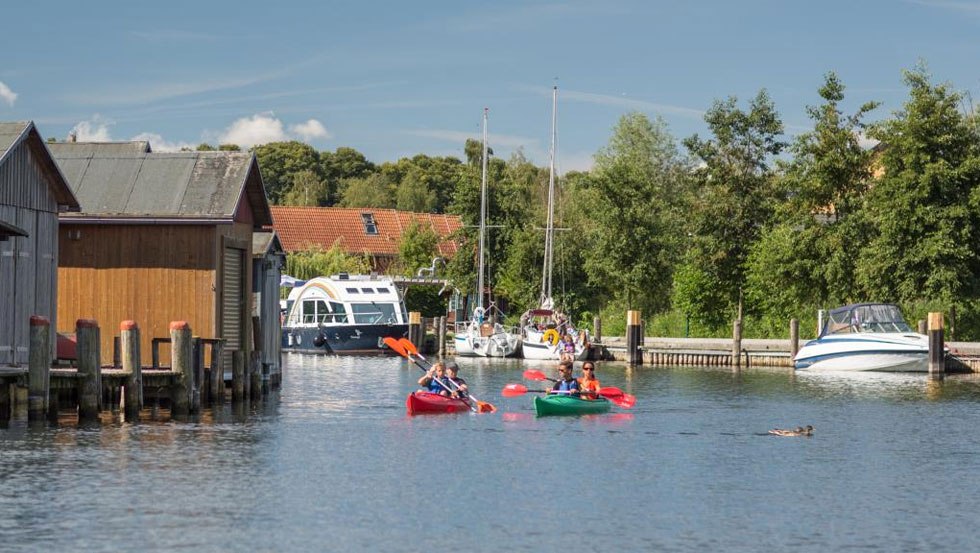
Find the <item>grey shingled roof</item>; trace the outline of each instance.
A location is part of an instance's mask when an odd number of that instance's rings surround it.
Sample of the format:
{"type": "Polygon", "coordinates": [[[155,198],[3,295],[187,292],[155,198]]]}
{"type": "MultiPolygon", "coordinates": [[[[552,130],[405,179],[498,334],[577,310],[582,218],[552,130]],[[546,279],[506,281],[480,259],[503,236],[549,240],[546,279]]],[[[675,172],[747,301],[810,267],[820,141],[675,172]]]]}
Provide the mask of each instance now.
{"type": "Polygon", "coordinates": [[[52,149],[57,162],[81,204],[80,218],[141,218],[233,220],[243,194],[249,198],[254,226],[271,225],[272,219],[254,155],[249,153],[223,152],[137,153],[117,142],[96,146],[91,143],[59,143],[52,149]]]}
{"type": "Polygon", "coordinates": [[[71,211],[78,211],[79,203],[74,195],[64,175],[59,169],[43,140],[32,121],[20,121],[18,122],[0,122],[0,165],[4,164],[9,154],[22,144],[29,148],[34,159],[39,164],[41,172],[48,178],[49,189],[58,204],[71,211]]]}
{"type": "Polygon", "coordinates": [[[58,142],[48,143],[48,147],[52,154],[57,155],[70,152],[74,156],[93,155],[101,156],[123,154],[140,154],[152,152],[149,141],[127,141],[125,142],[58,142]]]}
{"type": "Polygon", "coordinates": [[[252,235],[252,247],[253,257],[263,257],[269,253],[278,253],[284,255],[284,251],[277,235],[274,230],[269,230],[265,231],[255,231],[252,235]]]}

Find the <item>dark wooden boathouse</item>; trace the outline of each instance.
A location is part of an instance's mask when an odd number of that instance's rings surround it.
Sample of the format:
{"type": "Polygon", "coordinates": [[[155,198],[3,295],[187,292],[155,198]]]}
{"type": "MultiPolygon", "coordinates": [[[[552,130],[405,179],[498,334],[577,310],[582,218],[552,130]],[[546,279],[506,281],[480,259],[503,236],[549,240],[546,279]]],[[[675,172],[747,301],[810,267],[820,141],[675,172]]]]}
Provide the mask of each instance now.
{"type": "Polygon", "coordinates": [[[61,314],[58,330],[70,333],[72,322],[79,318],[96,319],[102,325],[101,351],[113,352],[113,336],[120,321],[135,320],[142,329],[142,356],[149,358],[152,337],[168,337],[170,321],[187,321],[196,337],[225,339],[224,367],[229,368],[232,352],[241,351],[248,360],[252,348],[252,320],[253,233],[273,223],[255,155],[247,153],[217,152],[153,153],[147,143],[64,143],[48,145],[80,204],[82,211],[61,216],[58,308],[61,314]]]}
{"type": "Polygon", "coordinates": [[[29,323],[31,315],[42,315],[52,322],[51,344],[55,344],[53,330],[57,315],[58,272],[57,267],[59,245],[58,228],[59,212],[79,209],[79,204],[32,122],[0,122],[0,366],[26,366],[29,358],[29,323]]]}

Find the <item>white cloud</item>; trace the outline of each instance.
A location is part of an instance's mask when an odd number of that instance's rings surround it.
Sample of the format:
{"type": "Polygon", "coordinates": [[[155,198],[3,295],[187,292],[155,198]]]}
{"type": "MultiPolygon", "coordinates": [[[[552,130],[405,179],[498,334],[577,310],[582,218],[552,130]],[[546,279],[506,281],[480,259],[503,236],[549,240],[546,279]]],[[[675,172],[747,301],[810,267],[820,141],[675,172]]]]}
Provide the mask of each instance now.
{"type": "Polygon", "coordinates": [[[263,113],[235,120],[219,137],[218,143],[223,144],[237,144],[246,148],[271,142],[285,141],[289,139],[282,122],[270,113],[263,113]]]}
{"type": "Polygon", "coordinates": [[[131,140],[136,141],[148,141],[153,152],[178,152],[185,148],[195,150],[197,145],[186,142],[171,142],[164,139],[162,135],[154,133],[144,132],[133,137],[131,140]]]}
{"type": "Polygon", "coordinates": [[[84,142],[105,142],[112,141],[109,128],[113,123],[104,119],[100,115],[95,115],[91,120],[79,122],[72,128],[71,133],[74,133],[77,141],[84,142]]]}
{"type": "Polygon", "coordinates": [[[293,125],[289,129],[291,133],[298,136],[307,141],[317,138],[322,138],[326,139],[331,138],[331,134],[327,130],[322,123],[315,119],[310,119],[304,123],[293,125]]]}
{"type": "Polygon", "coordinates": [[[6,84],[0,81],[0,99],[6,102],[9,106],[13,107],[14,103],[19,95],[13,92],[6,84]]]}

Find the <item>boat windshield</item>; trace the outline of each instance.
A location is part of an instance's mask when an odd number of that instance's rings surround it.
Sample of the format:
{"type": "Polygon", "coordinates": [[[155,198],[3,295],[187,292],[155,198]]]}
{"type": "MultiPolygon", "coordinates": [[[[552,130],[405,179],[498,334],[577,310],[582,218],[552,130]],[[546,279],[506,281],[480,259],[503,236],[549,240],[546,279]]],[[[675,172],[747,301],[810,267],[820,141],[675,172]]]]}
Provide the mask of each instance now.
{"type": "Polygon", "coordinates": [[[897,306],[888,304],[867,304],[832,310],[829,315],[823,334],[842,334],[863,332],[878,333],[907,333],[912,331],[897,306]]]}
{"type": "Polygon", "coordinates": [[[393,304],[379,303],[355,303],[351,304],[355,323],[364,324],[390,324],[397,323],[396,312],[396,306],[393,304]]]}

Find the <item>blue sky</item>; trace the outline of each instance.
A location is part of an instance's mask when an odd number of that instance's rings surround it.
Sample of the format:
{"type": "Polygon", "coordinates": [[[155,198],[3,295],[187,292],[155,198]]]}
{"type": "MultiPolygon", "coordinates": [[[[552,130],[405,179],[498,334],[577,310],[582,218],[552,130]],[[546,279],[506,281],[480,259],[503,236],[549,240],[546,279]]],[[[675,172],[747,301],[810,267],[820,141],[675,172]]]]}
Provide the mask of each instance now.
{"type": "Polygon", "coordinates": [[[594,153],[606,143],[619,116],[632,110],[663,117],[677,138],[705,132],[703,113],[714,100],[734,95],[744,102],[763,87],[769,91],[791,136],[809,128],[804,106],[819,103],[816,91],[827,71],[837,71],[847,88],[847,110],[871,99],[885,102],[871,117],[878,120],[899,109],[907,94],[900,73],[924,59],[935,80],[980,97],[980,0],[817,1],[515,1],[215,2],[18,2],[5,5],[0,47],[0,120],[34,120],[45,137],[64,138],[73,128],[81,139],[122,140],[148,137],[156,150],[230,141],[246,145],[296,137],[322,150],[351,145],[377,163],[419,153],[462,156],[465,137],[479,138],[482,107],[490,107],[490,142],[499,157],[520,148],[539,165],[547,164],[552,84],[559,85],[559,169],[587,169],[594,153]]]}

